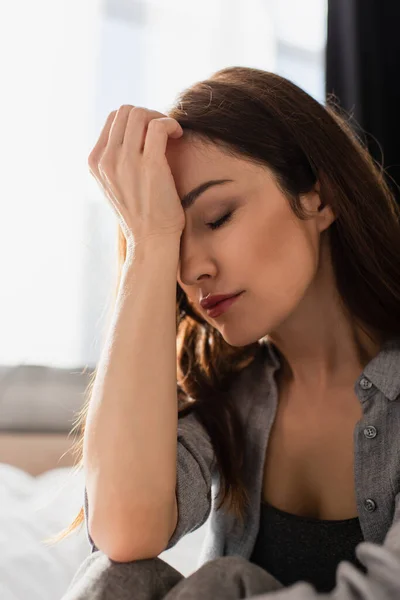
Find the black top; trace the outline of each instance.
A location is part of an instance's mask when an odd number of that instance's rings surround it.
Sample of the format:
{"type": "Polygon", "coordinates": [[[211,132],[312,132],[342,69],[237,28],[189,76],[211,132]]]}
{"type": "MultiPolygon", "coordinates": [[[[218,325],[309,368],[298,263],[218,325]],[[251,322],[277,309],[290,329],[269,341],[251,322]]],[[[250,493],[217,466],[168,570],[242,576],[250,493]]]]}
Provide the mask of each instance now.
{"type": "Polygon", "coordinates": [[[322,520],[303,517],[282,511],[263,501],[261,505],[260,523],[259,530],[250,560],[267,571],[285,586],[289,586],[299,581],[305,581],[312,584],[319,593],[327,593],[333,590],[336,585],[336,572],[338,564],[342,561],[349,561],[364,573],[368,572],[363,564],[356,558],[354,550],[357,545],[364,540],[358,517],[342,520],[322,520]]]}

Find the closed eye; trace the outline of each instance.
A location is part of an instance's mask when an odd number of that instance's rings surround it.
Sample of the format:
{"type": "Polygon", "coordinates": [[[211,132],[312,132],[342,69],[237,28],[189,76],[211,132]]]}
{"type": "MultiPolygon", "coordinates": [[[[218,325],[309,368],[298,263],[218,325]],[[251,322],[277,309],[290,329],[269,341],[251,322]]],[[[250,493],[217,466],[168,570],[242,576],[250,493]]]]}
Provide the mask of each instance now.
{"type": "Polygon", "coordinates": [[[225,223],[230,220],[231,217],[234,211],[231,211],[222,217],[218,220],[213,223],[208,223],[207,225],[210,229],[214,230],[219,228],[220,227],[225,223]]]}

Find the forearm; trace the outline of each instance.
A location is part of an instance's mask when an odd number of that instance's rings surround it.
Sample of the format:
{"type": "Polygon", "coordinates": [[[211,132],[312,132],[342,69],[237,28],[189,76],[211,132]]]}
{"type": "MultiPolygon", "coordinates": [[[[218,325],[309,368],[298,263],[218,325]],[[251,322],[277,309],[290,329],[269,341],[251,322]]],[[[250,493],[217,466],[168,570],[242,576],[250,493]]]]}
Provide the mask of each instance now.
{"type": "Polygon", "coordinates": [[[133,535],[159,535],[161,540],[167,526],[166,518],[175,498],[177,437],[176,350],[176,286],[179,255],[179,239],[174,238],[167,240],[159,239],[138,250],[132,259],[125,265],[112,322],[99,362],[88,413],[84,438],[84,465],[92,534],[97,537],[99,543],[114,540],[115,548],[133,535]]]}

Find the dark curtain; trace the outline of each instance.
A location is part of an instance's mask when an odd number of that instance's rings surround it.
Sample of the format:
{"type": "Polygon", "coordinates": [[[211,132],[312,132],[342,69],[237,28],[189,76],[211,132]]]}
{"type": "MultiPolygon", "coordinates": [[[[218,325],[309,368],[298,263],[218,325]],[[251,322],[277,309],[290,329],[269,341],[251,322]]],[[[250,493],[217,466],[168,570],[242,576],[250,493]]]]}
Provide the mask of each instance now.
{"type": "Polygon", "coordinates": [[[396,181],[394,185],[388,176],[387,181],[400,204],[400,157],[400,0],[328,0],[328,10],[326,62],[326,94],[334,94],[339,104],[354,117],[353,127],[368,145],[371,155],[384,167],[386,172],[396,181]]]}

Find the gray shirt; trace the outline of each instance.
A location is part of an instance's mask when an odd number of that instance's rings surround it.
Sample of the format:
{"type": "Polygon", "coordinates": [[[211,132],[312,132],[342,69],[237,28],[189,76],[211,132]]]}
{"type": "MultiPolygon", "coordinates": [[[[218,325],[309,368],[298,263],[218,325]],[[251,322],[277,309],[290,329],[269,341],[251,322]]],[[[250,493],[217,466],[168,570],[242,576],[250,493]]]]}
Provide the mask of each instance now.
{"type": "MultiPolygon", "coordinates": [[[[355,382],[354,390],[361,404],[363,416],[354,428],[354,479],[358,513],[364,541],[356,546],[356,556],[367,569],[366,574],[348,561],[339,562],[336,574],[336,587],[328,594],[319,594],[311,584],[302,581],[278,591],[258,595],[256,600],[313,600],[319,598],[341,600],[400,600],[400,337],[385,343],[378,355],[367,364],[355,382]]],[[[250,500],[243,525],[222,508],[217,511],[215,500],[219,483],[218,471],[212,467],[214,453],[208,434],[193,413],[178,419],[177,480],[178,523],[166,549],[173,547],[183,536],[198,529],[209,518],[205,538],[197,566],[221,556],[238,555],[250,560],[259,528],[265,455],[271,428],[276,414],[278,395],[274,374],[280,365],[278,354],[271,342],[263,341],[263,349],[258,358],[240,373],[231,389],[246,430],[245,467],[245,482],[250,500]]]]}

